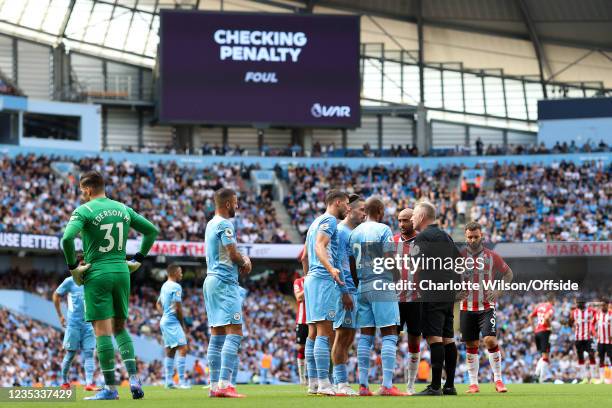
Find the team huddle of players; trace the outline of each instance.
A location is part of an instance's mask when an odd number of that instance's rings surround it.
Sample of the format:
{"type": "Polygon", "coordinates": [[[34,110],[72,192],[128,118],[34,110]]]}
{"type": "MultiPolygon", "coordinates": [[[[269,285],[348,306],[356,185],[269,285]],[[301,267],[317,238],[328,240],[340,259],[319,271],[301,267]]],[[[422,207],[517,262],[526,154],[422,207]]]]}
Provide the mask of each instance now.
{"type": "MultiPolygon", "coordinates": [[[[326,197],[326,212],[315,220],[309,228],[301,259],[305,276],[295,280],[294,289],[297,304],[297,321],[298,365],[301,382],[308,385],[308,393],[344,396],[357,395],[366,396],[373,395],[369,389],[368,378],[371,351],[377,328],[382,336],[381,364],[382,368],[382,385],[376,394],[390,396],[417,395],[457,395],[454,382],[457,354],[453,330],[453,304],[460,301],[460,330],[466,346],[466,362],[470,385],[466,393],[478,393],[479,350],[481,338],[487,350],[497,392],[508,392],[502,380],[502,357],[497,340],[496,299],[500,293],[485,290],[482,282],[499,279],[509,282],[513,279],[512,271],[499,255],[483,245],[482,225],[472,222],[465,226],[466,248],[458,252],[451,238],[436,225],[435,206],[427,202],[418,203],[414,209],[404,209],[398,214],[399,233],[393,236],[389,227],[381,222],[384,215],[384,206],[381,200],[373,197],[365,201],[357,195],[331,190],[326,197]],[[478,267],[463,273],[461,279],[480,284],[479,288],[457,293],[451,298],[425,296],[417,291],[403,291],[390,297],[388,293],[373,295],[371,281],[381,277],[372,273],[372,246],[375,242],[379,244],[377,253],[392,257],[414,254],[415,247],[426,253],[428,247],[439,256],[451,255],[471,258],[478,267]],[[404,330],[408,336],[408,359],[406,392],[401,392],[393,385],[398,337],[404,330]],[[414,387],[419,364],[421,335],[426,339],[431,355],[431,384],[418,394],[414,387]],[[347,368],[348,354],[358,328],[361,332],[357,345],[359,392],[354,391],[348,384],[347,368]],[[441,385],[442,370],[446,371],[446,383],[441,385]],[[330,358],[333,364],[333,375],[329,376],[330,358]]],[[[600,313],[582,312],[584,304],[578,303],[570,323],[575,329],[580,367],[584,366],[583,354],[588,351],[594,371],[594,357],[590,347],[592,328],[597,327],[601,371],[603,376],[606,355],[610,354],[610,314],[606,304],[600,313]]],[[[536,375],[543,381],[548,378],[550,319],[553,310],[550,304],[537,305],[532,316],[537,316],[536,341],[542,356],[536,368],[536,375]]],[[[397,275],[382,277],[416,283],[420,279],[429,279],[435,275],[435,270],[408,271],[404,268],[397,275]]]]}
{"type": "MultiPolygon", "coordinates": [[[[461,253],[452,240],[436,223],[436,208],[425,201],[399,213],[400,233],[394,236],[389,227],[381,222],[385,211],[384,202],[374,197],[367,200],[332,189],[326,196],[326,212],[315,220],[309,228],[301,261],[306,277],[296,281],[295,290],[298,303],[298,343],[303,346],[298,356],[301,379],[308,382],[308,394],[373,396],[368,385],[370,354],[377,328],[382,336],[382,356],[383,382],[378,394],[389,396],[414,395],[457,395],[454,383],[457,354],[453,330],[454,302],[461,300],[460,325],[463,339],[467,344],[467,360],[470,382],[469,393],[478,393],[478,352],[481,334],[488,350],[497,392],[506,392],[501,375],[501,354],[496,338],[495,293],[481,289],[438,297],[417,293],[377,293],[374,280],[393,281],[399,277],[405,280],[436,279],[441,271],[425,269],[416,272],[403,270],[388,274],[372,274],[374,258],[413,253],[416,249],[429,256],[484,258],[484,267],[464,272],[461,277],[477,283],[495,279],[512,280],[512,271],[498,254],[484,247],[481,225],[469,222],[465,227],[466,249],[461,253]],[[410,352],[406,393],[393,386],[398,336],[406,328],[410,352]],[[420,355],[421,336],[426,339],[431,355],[431,384],[423,391],[415,393],[414,386],[420,355]],[[360,332],[357,350],[360,389],[358,393],[349,386],[346,362],[358,328],[360,332]],[[330,379],[330,357],[333,362],[333,385],[330,379]],[[443,369],[446,373],[446,383],[441,385],[443,369]]],[[[158,232],[155,226],[125,205],[106,198],[102,174],[89,172],[81,176],[79,185],[84,203],[73,212],[62,239],[62,246],[71,276],[58,287],[53,298],[61,323],[66,325],[64,344],[66,354],[62,363],[63,386],[68,386],[68,371],[78,349],[84,351],[87,390],[97,389],[93,382],[93,350],[95,346],[105,384],[91,400],[117,400],[114,338],[129,376],[130,390],[134,399],[144,398],[144,394],[137,369],[131,337],[125,328],[129,308],[130,274],[137,270],[153,244],[158,232]],[[143,234],[139,251],[126,262],[126,243],[130,227],[143,234]],[[78,234],[82,237],[84,261],[77,261],[74,240],[78,234]],[[60,297],[69,295],[68,320],[61,314],[60,297]]],[[[203,296],[211,334],[206,355],[210,373],[209,397],[242,398],[235,390],[239,348],[242,340],[242,305],[245,294],[239,284],[239,275],[248,275],[252,269],[250,258],[238,251],[232,219],[239,205],[234,190],[223,188],[215,192],[215,216],[207,223],[205,235],[207,274],[203,287],[203,296]]],[[[163,314],[160,324],[166,350],[165,368],[167,388],[174,388],[172,377],[176,361],[180,388],[189,388],[185,378],[186,339],[182,312],[181,267],[169,265],[167,281],[162,287],[157,307],[163,314]]],[[[593,327],[597,328],[601,365],[611,353],[611,311],[607,304],[598,313],[579,305],[571,317],[576,333],[578,351],[588,352],[592,368],[595,361],[588,340],[593,327]]],[[[541,378],[546,378],[552,303],[539,305],[531,317],[538,316],[537,343],[542,355],[538,368],[541,378]]]]}
{"type": "Polygon", "coordinates": [[[303,382],[308,382],[308,394],[373,396],[369,388],[370,355],[377,329],[382,337],[382,385],[376,394],[387,396],[422,395],[457,395],[454,383],[457,354],[453,331],[454,305],[456,299],[461,299],[461,330],[469,348],[468,365],[471,380],[470,393],[478,393],[478,351],[481,333],[488,349],[497,392],[507,392],[501,376],[501,354],[496,340],[495,295],[488,293],[482,288],[454,296],[428,297],[413,290],[399,293],[376,293],[374,281],[400,279],[413,283],[419,279],[436,278],[436,270],[399,271],[383,275],[372,273],[373,258],[380,256],[392,257],[413,253],[415,248],[431,256],[484,258],[484,268],[468,271],[463,278],[478,282],[499,278],[511,281],[512,271],[495,252],[483,247],[481,226],[470,222],[466,227],[467,249],[461,254],[452,240],[436,223],[436,209],[430,202],[420,202],[414,209],[405,209],[397,216],[401,232],[394,236],[388,226],[382,223],[385,207],[380,199],[373,197],[365,201],[357,195],[331,190],[326,195],[326,212],[315,220],[309,228],[301,261],[306,276],[297,280],[294,289],[298,301],[297,338],[299,345],[298,364],[303,382]],[[409,352],[406,393],[393,386],[393,374],[395,370],[398,336],[404,329],[408,334],[409,352]],[[431,384],[418,394],[414,387],[419,364],[421,335],[427,340],[431,355],[431,384]],[[360,332],[357,349],[359,393],[352,389],[347,380],[348,353],[358,328],[360,332]],[[333,363],[333,376],[329,376],[330,356],[333,363]],[[441,385],[443,369],[446,373],[446,383],[441,385]]]}

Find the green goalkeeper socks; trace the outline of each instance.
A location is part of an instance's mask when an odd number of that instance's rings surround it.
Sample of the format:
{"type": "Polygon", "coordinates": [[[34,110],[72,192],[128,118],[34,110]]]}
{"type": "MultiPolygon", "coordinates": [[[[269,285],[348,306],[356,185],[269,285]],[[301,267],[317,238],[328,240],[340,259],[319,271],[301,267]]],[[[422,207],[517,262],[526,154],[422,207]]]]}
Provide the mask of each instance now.
{"type": "Polygon", "coordinates": [[[133,343],[131,337],[126,329],[124,329],[115,335],[115,339],[117,343],[120,354],[125,366],[127,371],[130,376],[137,374],[137,371],[133,343]]]}
{"type": "Polygon", "coordinates": [[[111,336],[98,336],[96,340],[96,346],[99,364],[107,386],[115,386],[115,354],[111,336]]]}

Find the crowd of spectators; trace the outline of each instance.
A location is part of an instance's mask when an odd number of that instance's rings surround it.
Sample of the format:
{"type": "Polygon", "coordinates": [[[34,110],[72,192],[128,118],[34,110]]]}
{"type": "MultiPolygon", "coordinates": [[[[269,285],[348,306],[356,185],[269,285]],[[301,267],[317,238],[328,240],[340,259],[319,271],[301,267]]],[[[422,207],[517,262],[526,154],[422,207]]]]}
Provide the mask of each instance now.
{"type": "Polygon", "coordinates": [[[568,161],[548,166],[498,164],[487,170],[487,178],[490,188],[481,189],[475,200],[470,212],[471,219],[489,227],[491,242],[521,242],[603,240],[611,239],[612,221],[612,165],[599,162],[586,162],[580,165],[568,161]]]}
{"type": "Polygon", "coordinates": [[[451,185],[451,180],[458,178],[461,169],[456,166],[439,168],[435,170],[421,170],[417,165],[397,168],[379,166],[355,170],[343,166],[329,167],[314,167],[290,167],[284,176],[290,189],[284,203],[296,228],[304,237],[311,222],[319,215],[325,211],[324,197],[327,189],[336,188],[351,193],[356,193],[366,198],[375,195],[381,196],[386,205],[384,222],[388,224],[393,230],[397,230],[397,214],[402,208],[413,207],[419,199],[427,199],[438,204],[438,222],[449,234],[456,225],[458,193],[451,185]]]}
{"type": "Polygon", "coordinates": [[[310,149],[306,149],[298,143],[291,143],[284,147],[270,147],[265,141],[260,148],[247,149],[237,144],[212,144],[205,142],[198,150],[181,149],[172,144],[161,146],[146,146],[139,148],[129,146],[121,149],[130,152],[169,154],[176,154],[212,156],[254,156],[277,157],[391,157],[466,156],[528,155],[543,154],[606,152],[611,151],[612,147],[603,140],[596,142],[588,141],[580,146],[574,141],[568,142],[557,142],[551,147],[547,147],[544,143],[520,144],[486,144],[478,137],[472,146],[461,145],[445,148],[435,148],[423,153],[413,144],[394,144],[380,149],[365,142],[361,148],[348,148],[338,147],[335,142],[325,143],[315,141],[310,149]]]}
{"type": "Polygon", "coordinates": [[[118,162],[97,157],[77,160],[46,156],[20,155],[13,158],[0,157],[0,176],[3,182],[0,188],[0,232],[24,232],[37,234],[60,235],[72,212],[79,205],[79,192],[76,178],[81,171],[96,170],[103,172],[107,179],[107,195],[130,206],[157,225],[161,232],[159,239],[174,240],[202,241],[207,221],[214,215],[213,191],[223,186],[238,190],[240,210],[235,219],[238,241],[243,242],[288,242],[286,233],[277,220],[270,193],[265,190],[258,196],[248,184],[249,171],[254,168],[236,165],[215,165],[205,168],[181,166],[174,162],[158,163],[142,166],[126,161],[118,162]],[[62,163],[64,171],[57,169],[56,163],[62,163]]]}
{"type": "Polygon", "coordinates": [[[291,167],[283,174],[291,191],[283,201],[297,230],[304,236],[310,224],[317,216],[325,211],[324,198],[326,190],[336,188],[367,197],[378,194],[386,204],[385,222],[397,231],[396,215],[401,209],[414,206],[415,202],[426,198],[438,206],[438,222],[449,234],[458,225],[470,220],[483,224],[491,242],[591,241],[611,239],[612,221],[612,165],[599,161],[585,162],[581,164],[564,161],[548,165],[496,164],[483,168],[486,173],[486,183],[478,189],[472,206],[468,211],[468,202],[457,194],[456,181],[461,172],[461,167],[441,167],[435,170],[420,170],[418,166],[400,168],[386,167],[376,167],[353,170],[346,167],[291,167]]]}
{"type": "MultiPolygon", "coordinates": [[[[491,242],[530,242],[610,239],[612,204],[612,165],[600,161],[577,163],[563,161],[549,165],[495,164],[484,167],[486,177],[470,209],[456,189],[462,168],[456,165],[446,165],[433,170],[424,170],[417,166],[396,167],[379,165],[367,168],[352,169],[342,166],[290,166],[285,169],[277,168],[277,174],[287,182],[288,190],[283,201],[294,227],[304,237],[311,222],[324,211],[324,195],[329,188],[337,188],[366,197],[378,194],[386,204],[385,222],[397,231],[397,214],[401,209],[414,206],[417,200],[428,199],[438,206],[438,222],[449,234],[465,221],[473,220],[485,225],[491,242]]],[[[59,235],[74,209],[80,203],[76,177],[81,171],[96,169],[107,175],[107,196],[124,203],[148,218],[160,228],[160,240],[202,241],[207,221],[214,215],[213,192],[222,186],[233,188],[239,192],[239,211],[234,219],[238,241],[244,243],[289,243],[289,238],[277,216],[270,190],[263,189],[258,194],[248,183],[250,167],[235,165],[216,165],[206,168],[179,166],[176,162],[154,163],[144,166],[125,161],[117,162],[94,157],[71,161],[67,159],[44,156],[22,155],[12,158],[0,157],[0,175],[5,182],[0,186],[0,232],[19,232],[48,235],[59,235]]]]}
{"type": "MultiPolygon", "coordinates": [[[[276,289],[276,279],[269,278],[258,280],[250,280],[244,285],[248,290],[244,304],[245,336],[242,344],[239,369],[256,382],[264,353],[272,356],[271,382],[296,382],[294,303],[276,289]]],[[[62,354],[62,331],[0,307],[0,335],[3,339],[0,349],[1,361],[5,369],[0,373],[0,386],[25,385],[58,385],[62,354]]],[[[533,374],[539,355],[535,347],[533,327],[528,325],[528,314],[544,299],[543,295],[530,293],[508,293],[500,299],[497,310],[498,336],[502,352],[504,380],[509,383],[535,382],[533,374]]],[[[551,360],[552,380],[569,382],[576,378],[578,368],[573,343],[573,331],[567,324],[574,297],[572,293],[559,293],[554,309],[551,360]]],[[[185,282],[183,306],[189,344],[189,353],[202,359],[186,371],[192,383],[206,383],[205,358],[209,334],[199,282],[185,282]]],[[[158,291],[149,286],[134,288],[130,301],[129,329],[133,333],[152,337],[161,342],[159,327],[160,316],[154,307],[158,291]]],[[[25,275],[14,271],[0,275],[0,288],[32,290],[48,298],[61,278],[39,276],[33,271],[25,275]]],[[[159,360],[148,364],[140,361],[138,367],[146,384],[161,384],[163,371],[159,360]]],[[[408,353],[406,337],[402,335],[398,349],[395,382],[404,382],[408,353]]],[[[371,353],[371,382],[379,382],[382,375],[380,355],[380,338],[371,353]]],[[[457,382],[468,382],[465,360],[465,345],[459,342],[460,335],[456,333],[460,359],[457,368],[457,382]]],[[[486,352],[481,348],[480,378],[482,382],[491,381],[492,376],[486,352]]],[[[357,366],[356,351],[354,345],[349,352],[348,370],[350,382],[357,382],[357,366]]],[[[77,357],[70,376],[76,380],[82,376],[81,363],[77,357]]],[[[421,346],[423,364],[428,365],[430,354],[424,341],[421,346]]],[[[125,374],[119,369],[122,381],[126,381],[125,374]]],[[[100,382],[102,378],[98,370],[95,377],[100,382]]],[[[122,367],[118,359],[117,367],[122,367]]]]}

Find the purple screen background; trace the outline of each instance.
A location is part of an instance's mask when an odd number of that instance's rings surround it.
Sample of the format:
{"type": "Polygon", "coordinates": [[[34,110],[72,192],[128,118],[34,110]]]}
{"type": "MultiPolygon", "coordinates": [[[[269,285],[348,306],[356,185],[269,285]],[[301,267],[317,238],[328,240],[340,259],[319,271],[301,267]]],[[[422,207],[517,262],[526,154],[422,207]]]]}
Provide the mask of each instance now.
{"type": "Polygon", "coordinates": [[[309,16],[269,14],[241,14],[174,11],[162,10],[160,26],[160,95],[159,118],[161,123],[244,124],[257,124],[322,127],[356,127],[360,125],[359,29],[359,18],[355,16],[339,16],[321,15],[309,16]],[[308,39],[297,62],[266,62],[219,60],[219,45],[214,41],[213,34],[218,29],[304,32],[308,39]],[[314,102],[326,106],[341,105],[350,107],[351,117],[315,117],[310,113],[314,102]],[[245,83],[244,78],[247,71],[264,72],[276,72],[279,83],[245,83]]]}

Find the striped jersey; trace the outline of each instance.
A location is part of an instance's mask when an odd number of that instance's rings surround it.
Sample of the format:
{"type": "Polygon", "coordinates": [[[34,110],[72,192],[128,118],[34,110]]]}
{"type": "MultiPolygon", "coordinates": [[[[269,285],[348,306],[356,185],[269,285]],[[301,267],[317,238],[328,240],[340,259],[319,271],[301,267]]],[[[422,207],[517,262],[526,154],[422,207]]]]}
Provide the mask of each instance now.
{"type": "MultiPolygon", "coordinates": [[[[300,301],[297,301],[296,324],[306,324],[306,314],[305,301],[304,300],[300,301]]],[[[304,291],[304,277],[299,277],[294,282],[294,294],[297,298],[297,294],[304,291]]]]}
{"type": "Polygon", "coordinates": [[[603,344],[612,344],[612,310],[609,310],[606,312],[600,310],[596,312],[595,317],[595,324],[596,330],[597,342],[603,344]]]}
{"type": "Polygon", "coordinates": [[[589,307],[585,307],[584,309],[575,308],[572,312],[575,341],[588,340],[592,340],[592,329],[595,317],[595,310],[589,307]]]}
{"type": "MultiPolygon", "coordinates": [[[[393,236],[393,240],[397,245],[397,255],[403,259],[404,254],[410,254],[410,250],[412,243],[416,237],[416,235],[408,240],[404,240],[401,235],[401,232],[393,236]]],[[[399,302],[409,302],[417,300],[418,296],[418,291],[416,290],[411,291],[407,290],[404,290],[399,293],[399,302]]],[[[411,273],[403,264],[401,272],[401,280],[404,282],[413,283],[414,285],[418,285],[417,275],[411,273]]]]}
{"type": "Polygon", "coordinates": [[[468,297],[461,302],[460,310],[465,311],[482,311],[495,308],[496,302],[487,300],[489,291],[484,288],[483,282],[491,282],[497,279],[509,269],[509,267],[498,253],[486,247],[481,251],[476,253],[472,253],[465,248],[461,252],[463,257],[468,258],[472,258],[474,269],[470,270],[466,269],[463,275],[464,279],[473,283],[479,283],[479,290],[474,290],[468,291],[468,297]],[[482,269],[477,268],[477,258],[482,258],[484,265],[482,269]]]}
{"type": "Polygon", "coordinates": [[[547,331],[551,331],[551,324],[547,321],[554,313],[552,304],[548,302],[544,302],[537,305],[537,306],[531,314],[530,317],[537,317],[537,324],[534,332],[537,333],[547,331]]]}

